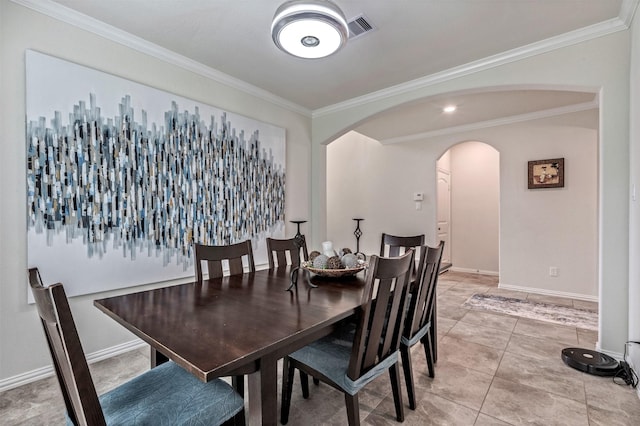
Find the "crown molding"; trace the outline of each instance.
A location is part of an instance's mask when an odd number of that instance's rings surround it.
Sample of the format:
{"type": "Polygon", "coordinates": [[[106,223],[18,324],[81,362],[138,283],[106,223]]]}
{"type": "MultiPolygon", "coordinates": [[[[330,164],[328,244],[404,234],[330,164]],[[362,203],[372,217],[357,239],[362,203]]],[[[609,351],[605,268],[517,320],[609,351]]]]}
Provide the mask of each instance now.
{"type": "MultiPolygon", "coordinates": [[[[614,18],[609,20],[537,42],[491,56],[453,68],[393,86],[326,107],[314,110],[311,117],[316,118],[364,105],[391,97],[400,95],[475,73],[572,45],[628,29],[628,25],[620,18],[614,18]]],[[[640,0],[629,0],[633,5],[633,10],[640,0]]],[[[633,15],[632,10],[627,13],[633,15]]]]}
{"type": "Polygon", "coordinates": [[[312,110],[285,99],[265,90],[212,68],[124,31],[62,5],[49,0],[11,0],[12,2],[97,35],[161,60],[251,95],[291,111],[308,117],[312,117],[312,110]]]}
{"type": "Polygon", "coordinates": [[[378,141],[383,145],[411,142],[442,136],[506,125],[556,116],[598,108],[598,100],[587,102],[533,112],[490,120],[439,129],[431,131],[391,138],[385,139],[378,141]]]}
{"type": "Polygon", "coordinates": [[[630,27],[635,13],[639,4],[640,0],[623,0],[620,11],[619,15],[620,19],[624,22],[627,27],[630,27]]]}
{"type": "Polygon", "coordinates": [[[588,40],[628,29],[640,0],[623,0],[619,17],[541,41],[504,52],[440,72],[406,82],[322,108],[311,110],[267,91],[150,42],[50,0],[9,0],[15,3],[58,20],[95,34],[143,53],[264,100],[278,106],[310,118],[316,118],[412,91],[485,70],[588,40]]]}

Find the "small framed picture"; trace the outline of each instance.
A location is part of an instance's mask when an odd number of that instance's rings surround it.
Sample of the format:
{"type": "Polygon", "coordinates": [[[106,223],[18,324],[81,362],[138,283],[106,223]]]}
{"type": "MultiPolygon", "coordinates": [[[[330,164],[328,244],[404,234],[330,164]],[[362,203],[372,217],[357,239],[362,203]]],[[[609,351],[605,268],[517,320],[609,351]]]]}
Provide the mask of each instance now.
{"type": "Polygon", "coordinates": [[[528,161],[528,189],[553,188],[559,188],[564,187],[564,157],[555,159],[528,161]]]}

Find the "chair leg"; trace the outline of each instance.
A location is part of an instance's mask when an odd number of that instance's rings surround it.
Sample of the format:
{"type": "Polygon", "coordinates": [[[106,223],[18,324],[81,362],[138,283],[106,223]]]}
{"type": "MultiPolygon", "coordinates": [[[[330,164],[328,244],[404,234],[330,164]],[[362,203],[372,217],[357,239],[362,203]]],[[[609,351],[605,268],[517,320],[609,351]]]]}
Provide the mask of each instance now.
{"type": "Polygon", "coordinates": [[[233,417],[222,423],[222,426],[244,426],[246,425],[245,420],[245,410],[243,409],[233,417]]]}
{"type": "Polygon", "coordinates": [[[245,418],[246,418],[245,414],[245,410],[244,409],[241,411],[233,417],[233,425],[236,426],[246,426],[246,422],[245,418]]]}
{"type": "Polygon", "coordinates": [[[400,381],[400,372],[399,367],[397,361],[394,365],[389,368],[389,372],[391,381],[392,391],[393,394],[397,420],[400,422],[404,422],[404,410],[402,402],[401,388],[400,381]]]}
{"type": "Polygon", "coordinates": [[[429,329],[430,339],[431,351],[432,355],[433,363],[437,363],[437,357],[438,359],[437,352],[437,296],[433,302],[433,310],[432,314],[430,330],[429,329]]]}
{"type": "Polygon", "coordinates": [[[288,357],[285,356],[283,360],[283,376],[282,381],[281,404],[281,422],[283,425],[287,424],[289,415],[293,383],[294,372],[294,368],[293,364],[289,361],[288,357]]]}
{"type": "Polygon", "coordinates": [[[433,339],[431,338],[430,331],[421,341],[423,345],[427,363],[428,369],[428,373],[430,378],[435,378],[434,358],[435,358],[433,351],[433,347],[432,343],[433,339]]]}
{"type": "Polygon", "coordinates": [[[318,386],[320,384],[320,380],[318,378],[314,377],[313,376],[313,381],[314,385],[318,386]]]}
{"type": "Polygon", "coordinates": [[[402,344],[400,348],[403,370],[408,395],[409,405],[410,409],[415,410],[416,408],[415,391],[412,373],[412,365],[410,348],[402,344]]]}
{"type": "Polygon", "coordinates": [[[235,376],[232,376],[232,386],[241,397],[244,398],[245,394],[244,389],[244,375],[239,375],[235,376]]]}
{"type": "Polygon", "coordinates": [[[358,393],[352,396],[346,393],[345,394],[345,399],[348,421],[348,426],[360,426],[359,409],[358,393]]]}
{"type": "Polygon", "coordinates": [[[306,399],[309,397],[309,390],[308,375],[304,372],[301,369],[299,373],[300,374],[300,378],[302,391],[303,398],[306,399]]]}
{"type": "MultiPolygon", "coordinates": [[[[245,398],[244,389],[244,375],[237,375],[232,377],[232,386],[240,396],[244,399],[245,398]]],[[[230,424],[234,426],[245,426],[245,411],[244,409],[237,414],[230,420],[230,424]]]]}

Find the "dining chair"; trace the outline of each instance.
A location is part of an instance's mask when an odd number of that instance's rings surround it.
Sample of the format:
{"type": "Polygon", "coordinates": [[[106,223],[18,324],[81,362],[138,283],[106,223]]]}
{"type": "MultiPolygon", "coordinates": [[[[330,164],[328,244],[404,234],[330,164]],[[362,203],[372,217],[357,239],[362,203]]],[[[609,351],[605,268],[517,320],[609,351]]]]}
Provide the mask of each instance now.
{"type": "MultiPolygon", "coordinates": [[[[417,262],[422,258],[422,247],[425,243],[425,235],[423,234],[412,236],[397,236],[383,233],[381,239],[380,256],[397,256],[405,251],[409,248],[414,248],[416,251],[415,258],[417,262]]],[[[437,362],[437,340],[433,338],[432,345],[433,363],[437,362]]],[[[431,324],[431,335],[437,335],[437,319],[435,315],[431,324]]],[[[413,272],[414,282],[417,275],[417,266],[414,264],[412,271],[413,272]]],[[[438,301],[434,301],[434,311],[437,310],[436,305],[438,301]]]]}
{"type": "Polygon", "coordinates": [[[434,360],[434,342],[437,336],[433,335],[431,325],[434,313],[434,301],[436,297],[437,283],[444,245],[444,240],[436,247],[423,246],[421,249],[422,255],[419,262],[416,284],[410,294],[405,325],[400,344],[400,350],[410,409],[416,409],[416,404],[411,357],[411,348],[419,342],[423,344],[430,378],[435,377],[434,360]]]}
{"type": "Polygon", "coordinates": [[[307,284],[313,288],[318,287],[310,282],[309,272],[300,267],[302,262],[308,260],[308,251],[304,235],[289,239],[280,239],[266,238],[267,250],[268,254],[269,268],[272,269],[277,266],[291,265],[291,282],[289,286],[286,290],[288,291],[297,286],[298,278],[301,272],[306,274],[307,284]]]}
{"type": "MultiPolygon", "coordinates": [[[[267,238],[266,241],[268,256],[269,268],[271,269],[277,266],[291,265],[293,269],[291,272],[291,283],[287,290],[290,290],[297,285],[297,282],[301,264],[303,260],[308,260],[308,251],[304,234],[298,238],[284,239],[279,239],[267,238]],[[303,259],[299,256],[302,250],[303,259]]],[[[302,389],[306,389],[306,394],[308,397],[308,376],[300,369],[300,379],[304,384],[302,389]]],[[[305,270],[308,279],[309,272],[305,270]]]]}
{"type": "Polygon", "coordinates": [[[244,273],[243,258],[246,258],[249,271],[254,273],[255,267],[251,240],[247,240],[242,242],[234,244],[221,246],[215,246],[199,244],[195,244],[195,264],[196,280],[201,283],[203,278],[202,266],[202,262],[206,261],[207,265],[208,274],[210,278],[218,278],[223,276],[224,267],[224,263],[228,263],[229,275],[236,275],[244,273]]]}
{"type": "Polygon", "coordinates": [[[235,416],[244,416],[244,399],[235,392],[233,388],[220,379],[204,383],[172,361],[167,362],[144,373],[98,397],[63,286],[59,283],[44,287],[37,268],[31,268],[28,272],[29,281],[46,338],[67,411],[67,424],[87,426],[116,425],[139,425],[164,424],[179,425],[231,423],[235,416]]]}
{"type": "Polygon", "coordinates": [[[382,232],[380,252],[380,256],[395,257],[400,255],[410,248],[416,249],[416,260],[419,259],[419,255],[418,251],[425,243],[425,236],[424,234],[412,236],[399,236],[383,233],[382,232]]]}
{"type": "Polygon", "coordinates": [[[303,235],[299,238],[283,239],[266,238],[266,242],[268,254],[269,269],[277,266],[290,265],[294,267],[300,266],[302,261],[308,260],[308,254],[306,241],[303,235]]]}
{"type": "Polygon", "coordinates": [[[372,256],[367,271],[358,321],[354,332],[348,327],[339,327],[336,332],[318,340],[286,356],[283,363],[281,422],[286,425],[289,415],[294,373],[295,367],[344,393],[349,425],[359,425],[359,411],[358,392],[366,385],[386,371],[389,371],[397,420],[403,422],[404,416],[399,375],[398,356],[401,333],[403,329],[414,250],[412,249],[402,256],[394,258],[372,256]]]}
{"type": "MultiPolygon", "coordinates": [[[[218,278],[224,276],[224,263],[228,264],[229,275],[240,275],[244,273],[243,259],[246,259],[249,272],[255,272],[255,266],[251,241],[250,239],[239,243],[222,246],[215,246],[199,244],[194,244],[195,256],[195,263],[196,281],[201,284],[203,281],[202,263],[206,261],[209,278],[218,278]]],[[[233,387],[239,394],[244,396],[244,375],[256,372],[259,368],[255,361],[230,373],[233,387]]]]}

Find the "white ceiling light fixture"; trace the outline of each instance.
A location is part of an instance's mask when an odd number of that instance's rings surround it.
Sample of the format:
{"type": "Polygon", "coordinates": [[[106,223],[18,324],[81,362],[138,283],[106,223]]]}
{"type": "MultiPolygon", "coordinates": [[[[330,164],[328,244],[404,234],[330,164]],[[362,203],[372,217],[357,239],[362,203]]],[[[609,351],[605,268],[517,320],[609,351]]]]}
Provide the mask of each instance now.
{"type": "Polygon", "coordinates": [[[453,113],[458,108],[454,105],[449,105],[443,108],[443,112],[448,113],[453,113]]]}
{"type": "Polygon", "coordinates": [[[272,21],[271,31],[273,40],[280,49],[292,55],[303,58],[314,59],[328,56],[336,52],[346,43],[348,36],[348,27],[347,22],[340,8],[332,2],[327,0],[294,0],[283,3],[277,10],[272,21]]]}

